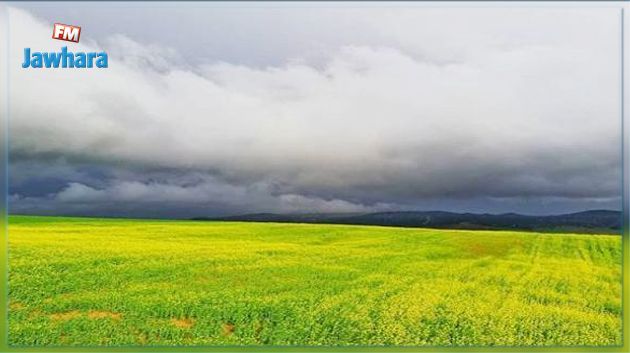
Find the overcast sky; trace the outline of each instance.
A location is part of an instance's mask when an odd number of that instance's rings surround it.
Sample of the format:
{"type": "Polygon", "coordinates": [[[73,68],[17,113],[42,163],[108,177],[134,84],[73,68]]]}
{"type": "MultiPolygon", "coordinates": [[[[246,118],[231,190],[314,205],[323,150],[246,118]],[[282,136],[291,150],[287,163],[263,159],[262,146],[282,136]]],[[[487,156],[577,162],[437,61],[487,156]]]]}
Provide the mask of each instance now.
{"type": "Polygon", "coordinates": [[[619,9],[607,8],[524,7],[518,8],[359,4],[232,3],[158,4],[143,2],[129,4],[92,2],[80,4],[36,3],[16,4],[9,8],[11,57],[10,88],[11,157],[10,206],[11,213],[155,217],[194,217],[260,212],[364,212],[386,210],[439,210],[502,213],[552,214],[590,209],[620,209],[620,41],[619,9]],[[71,51],[108,51],[109,69],[65,70],[22,69],[23,49],[58,51],[66,44],[71,51]],[[82,26],[80,45],[50,39],[54,21],[82,26]]]}

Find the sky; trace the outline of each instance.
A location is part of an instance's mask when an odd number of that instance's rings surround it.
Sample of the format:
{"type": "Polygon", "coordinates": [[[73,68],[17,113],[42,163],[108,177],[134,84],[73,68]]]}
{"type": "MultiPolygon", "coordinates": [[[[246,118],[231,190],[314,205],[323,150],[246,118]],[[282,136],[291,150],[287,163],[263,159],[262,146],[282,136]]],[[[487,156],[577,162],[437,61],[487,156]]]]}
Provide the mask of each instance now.
{"type": "Polygon", "coordinates": [[[265,212],[289,213],[424,210],[487,213],[557,214],[587,209],[620,209],[620,41],[619,9],[609,8],[426,6],[420,4],[336,3],[187,3],[176,6],[166,3],[29,3],[8,5],[10,52],[10,213],[23,214],[183,218],[265,212]],[[110,57],[108,69],[68,70],[22,69],[23,49],[57,52],[66,44],[69,51],[106,51],[110,57]],[[51,40],[52,24],[57,22],[82,26],[80,44],[51,40]]]}

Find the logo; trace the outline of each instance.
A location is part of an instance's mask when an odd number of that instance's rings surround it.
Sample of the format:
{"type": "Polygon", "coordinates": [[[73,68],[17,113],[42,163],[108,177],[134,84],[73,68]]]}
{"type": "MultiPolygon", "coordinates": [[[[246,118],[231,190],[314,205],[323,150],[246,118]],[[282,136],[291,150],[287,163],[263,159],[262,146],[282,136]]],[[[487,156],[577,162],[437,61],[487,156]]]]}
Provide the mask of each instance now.
{"type": "MultiPolygon", "coordinates": [[[[42,52],[36,51],[32,52],[31,48],[24,48],[24,59],[22,65],[23,68],[95,68],[108,68],[108,56],[106,52],[73,52],[69,51],[67,46],[63,46],[59,52],[42,52]]],[[[81,27],[77,26],[55,23],[53,27],[53,31],[52,38],[54,39],[76,43],[80,41],[81,27]]]]}
{"type": "Polygon", "coordinates": [[[81,27],[57,23],[55,23],[53,29],[53,33],[52,38],[54,39],[72,42],[78,43],[80,38],[81,27]]]}

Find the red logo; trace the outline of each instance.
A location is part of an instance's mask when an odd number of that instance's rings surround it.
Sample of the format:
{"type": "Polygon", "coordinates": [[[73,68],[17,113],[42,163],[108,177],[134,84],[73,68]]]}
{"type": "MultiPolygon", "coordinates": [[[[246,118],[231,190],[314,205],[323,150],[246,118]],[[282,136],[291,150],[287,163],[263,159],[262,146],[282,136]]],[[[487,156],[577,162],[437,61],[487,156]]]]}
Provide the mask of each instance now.
{"type": "Polygon", "coordinates": [[[55,39],[72,42],[78,43],[80,38],[81,28],[82,27],[69,25],[65,24],[55,23],[54,25],[52,38],[55,39]]]}

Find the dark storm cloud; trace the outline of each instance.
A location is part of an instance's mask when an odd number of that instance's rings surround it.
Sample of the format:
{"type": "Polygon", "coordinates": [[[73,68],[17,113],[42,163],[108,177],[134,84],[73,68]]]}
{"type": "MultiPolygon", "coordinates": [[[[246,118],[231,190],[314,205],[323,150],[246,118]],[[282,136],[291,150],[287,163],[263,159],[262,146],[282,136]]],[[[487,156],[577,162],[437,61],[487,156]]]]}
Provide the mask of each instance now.
{"type": "MultiPolygon", "coordinates": [[[[418,8],[370,12],[336,9],[335,18],[350,18],[375,40],[357,39],[356,31],[331,41],[329,29],[321,29],[320,41],[330,44],[313,59],[310,52],[287,52],[271,66],[247,65],[238,60],[185,61],[177,51],[155,43],[143,45],[121,34],[94,41],[87,36],[75,50],[93,51],[105,47],[110,53],[110,69],[90,72],[16,69],[12,74],[11,135],[13,208],[15,212],[176,216],[254,212],[355,212],[414,208],[523,211],[530,213],[616,207],[620,191],[617,28],[609,9],[559,10],[542,9],[445,11],[418,8]]],[[[10,9],[14,62],[19,62],[23,45],[54,51],[59,49],[49,38],[50,26],[21,10],[10,9]]],[[[325,21],[309,12],[310,20],[325,21]]],[[[258,42],[253,50],[264,50],[258,42]]],[[[296,17],[305,10],[294,9],[296,17]]]]}

